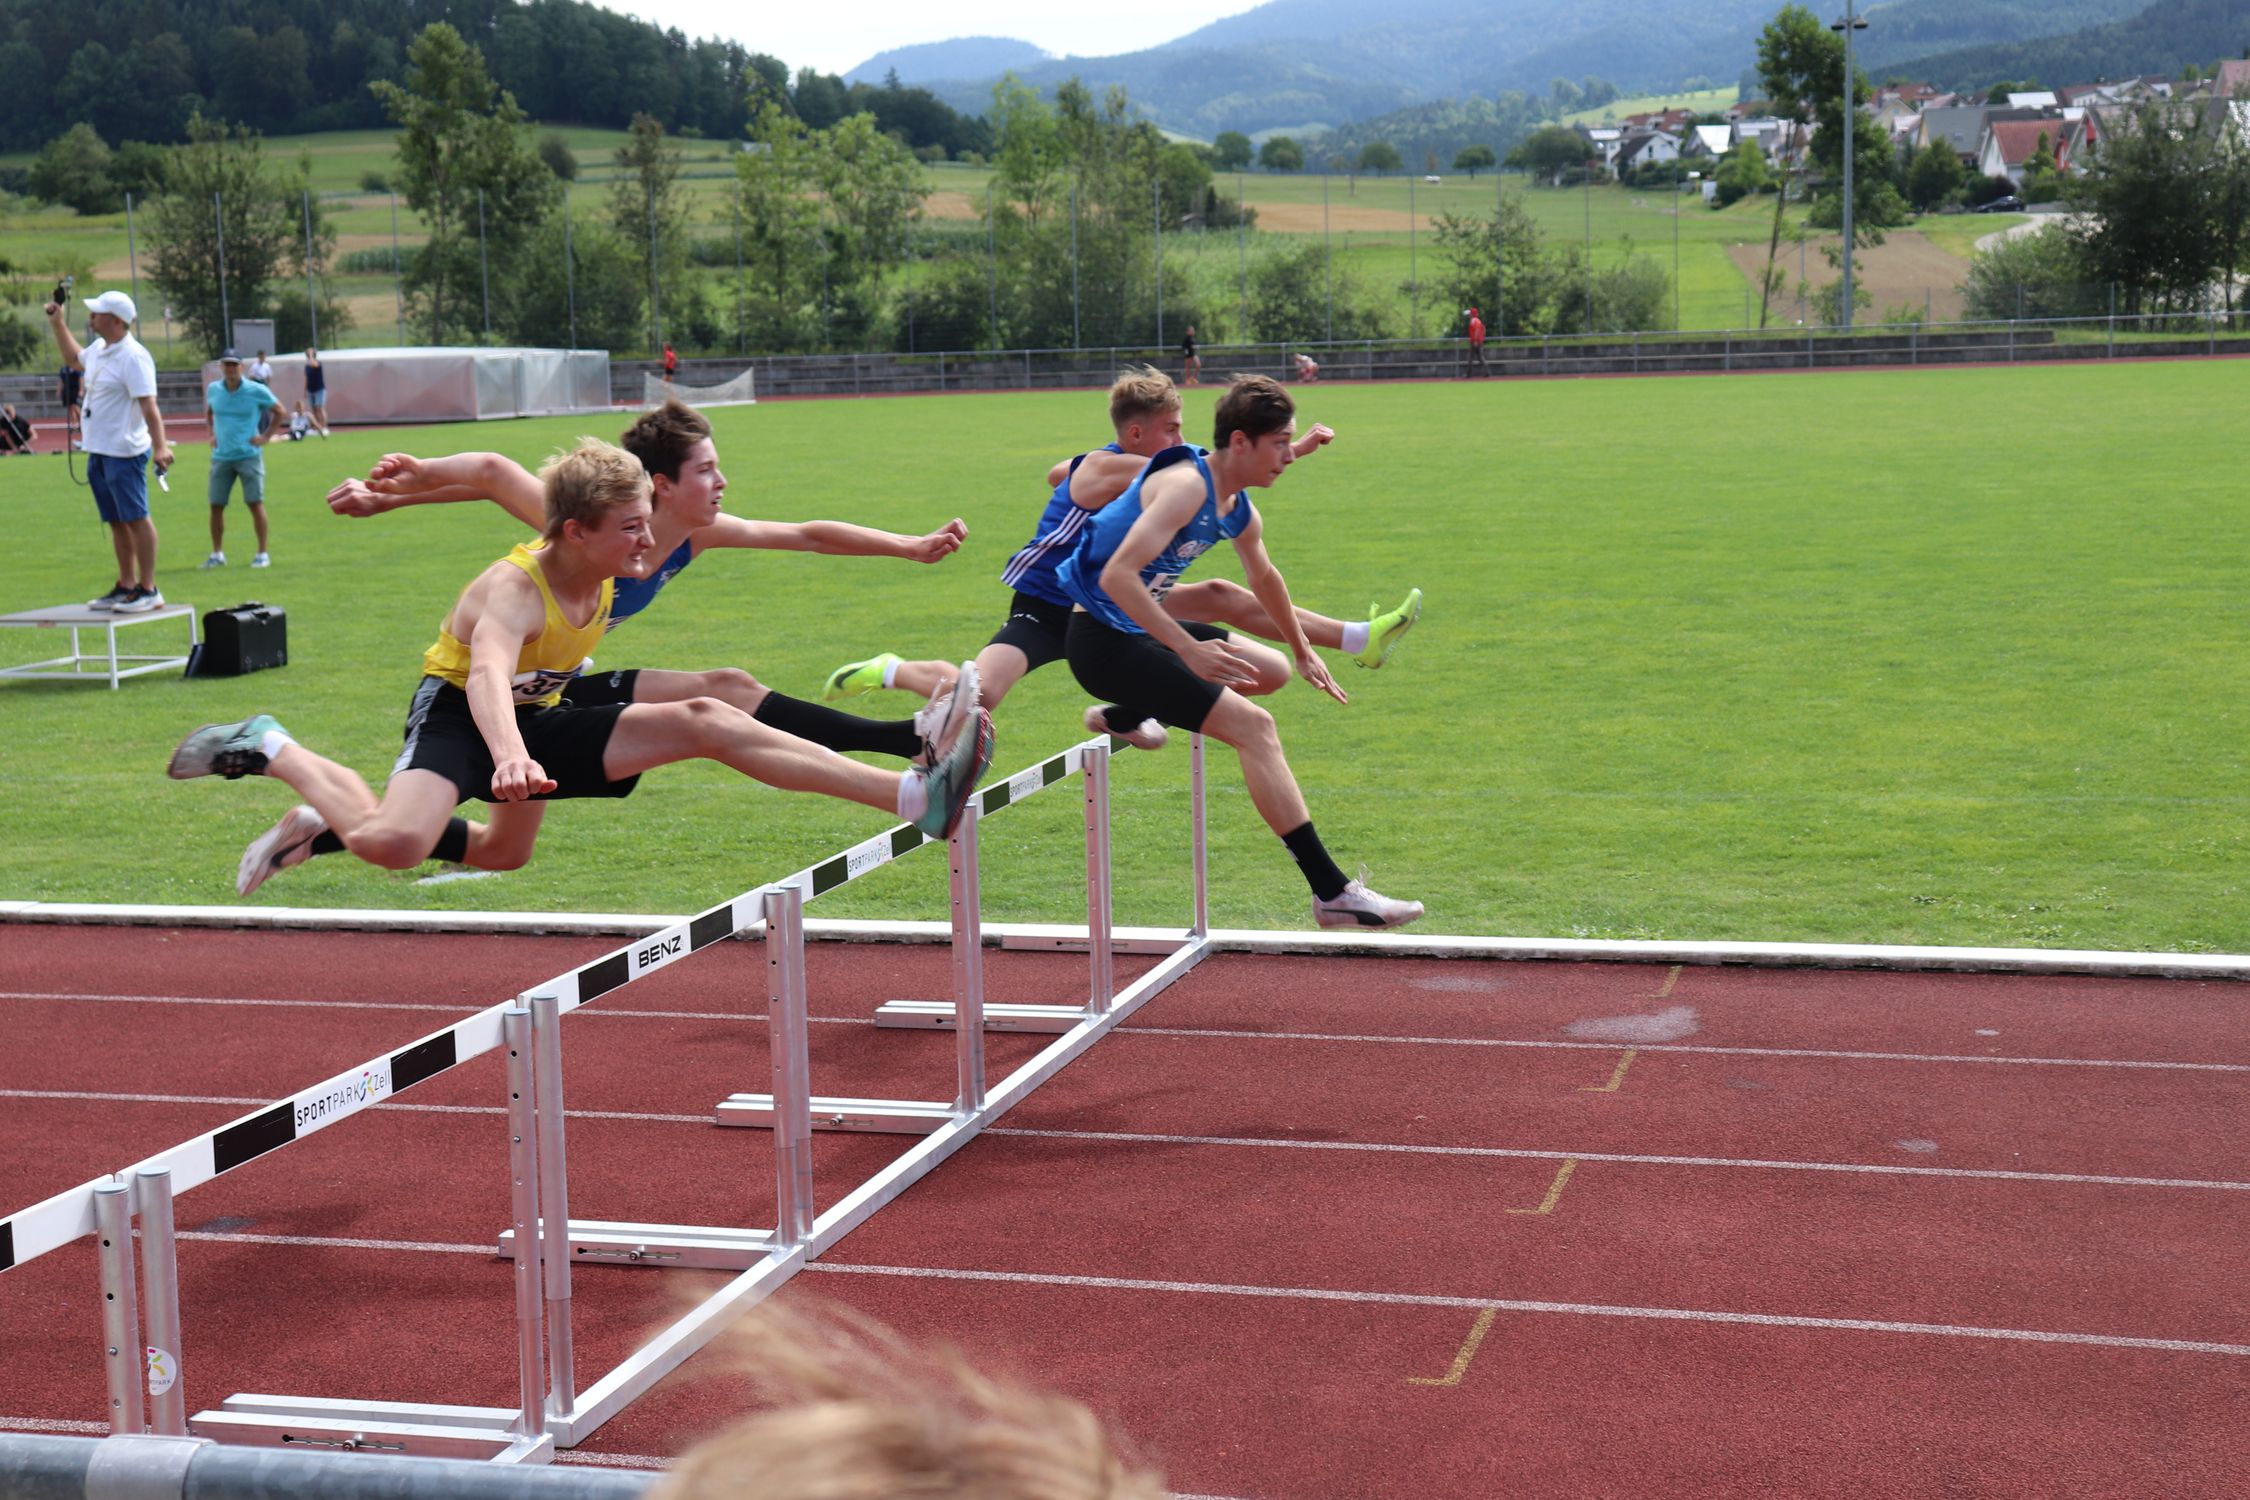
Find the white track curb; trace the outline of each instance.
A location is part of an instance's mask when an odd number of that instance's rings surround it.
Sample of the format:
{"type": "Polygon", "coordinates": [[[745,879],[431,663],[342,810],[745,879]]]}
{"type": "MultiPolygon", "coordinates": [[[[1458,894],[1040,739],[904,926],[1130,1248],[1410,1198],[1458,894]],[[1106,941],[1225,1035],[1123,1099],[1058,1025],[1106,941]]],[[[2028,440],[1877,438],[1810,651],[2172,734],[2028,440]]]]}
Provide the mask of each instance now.
{"type": "MultiPolygon", "coordinates": [[[[1853,944],[1506,938],[1214,929],[1210,940],[1218,951],[1278,954],[1339,954],[1498,960],[1584,961],[2149,977],[2250,980],[2250,955],[1853,944]]],[[[423,912],[364,909],[125,905],[0,901],[0,924],[124,925],[272,930],[407,932],[636,937],[682,923],[686,916],[590,913],[423,912]]],[[[806,937],[832,941],[942,943],[950,939],[949,923],[807,919],[806,937]]],[[[1083,938],[1083,930],[1055,924],[987,923],[982,927],[987,944],[1083,938]]],[[[1118,927],[1119,941],[1158,941],[1180,937],[1178,929],[1118,927]]]]}

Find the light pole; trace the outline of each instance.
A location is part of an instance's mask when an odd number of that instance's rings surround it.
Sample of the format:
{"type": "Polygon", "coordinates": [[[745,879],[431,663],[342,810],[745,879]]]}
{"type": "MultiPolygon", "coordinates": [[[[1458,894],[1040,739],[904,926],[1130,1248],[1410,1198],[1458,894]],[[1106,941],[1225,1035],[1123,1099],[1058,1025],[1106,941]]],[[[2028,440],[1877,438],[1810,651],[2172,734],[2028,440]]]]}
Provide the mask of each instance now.
{"type": "Polygon", "coordinates": [[[1843,258],[1841,290],[1840,324],[1846,331],[1852,327],[1854,311],[1853,268],[1855,258],[1853,165],[1856,130],[1856,84],[1852,53],[1854,31],[1866,28],[1868,23],[1853,12],[1853,0],[1845,0],[1846,10],[1843,18],[1830,26],[1843,34],[1843,89],[1841,119],[1843,155],[1842,222],[1843,258]]]}
{"type": "MultiPolygon", "coordinates": [[[[1674,278],[1675,332],[1684,329],[1681,306],[1680,251],[1679,221],[1681,210],[1676,193],[1673,213],[1674,229],[1674,278]]],[[[1684,192],[1700,195],[1696,185],[1700,182],[1701,172],[1691,171],[1686,174],[1684,192]]]]}

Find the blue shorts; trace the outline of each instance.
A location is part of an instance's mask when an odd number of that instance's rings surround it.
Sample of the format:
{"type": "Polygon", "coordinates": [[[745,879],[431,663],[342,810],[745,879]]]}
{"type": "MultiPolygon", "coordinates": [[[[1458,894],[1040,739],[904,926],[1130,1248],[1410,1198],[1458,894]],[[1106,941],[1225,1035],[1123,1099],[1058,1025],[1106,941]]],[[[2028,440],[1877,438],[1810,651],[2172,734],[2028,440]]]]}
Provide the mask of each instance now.
{"type": "Polygon", "coordinates": [[[326,394],[325,387],[310,389],[307,393],[308,406],[312,409],[322,409],[325,405],[326,394]]]}
{"type": "Polygon", "coordinates": [[[88,476],[100,517],[105,523],[118,524],[146,520],[149,515],[146,466],[149,453],[145,452],[129,457],[88,454],[88,476]]]}

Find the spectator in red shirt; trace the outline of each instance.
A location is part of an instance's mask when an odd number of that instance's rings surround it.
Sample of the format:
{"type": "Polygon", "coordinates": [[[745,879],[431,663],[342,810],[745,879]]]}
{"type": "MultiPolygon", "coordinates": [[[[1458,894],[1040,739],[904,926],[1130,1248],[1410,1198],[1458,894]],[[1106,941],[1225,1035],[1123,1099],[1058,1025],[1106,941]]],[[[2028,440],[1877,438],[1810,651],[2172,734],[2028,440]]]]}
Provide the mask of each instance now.
{"type": "Polygon", "coordinates": [[[1469,354],[1465,375],[1479,371],[1489,375],[1483,352],[1486,329],[1478,309],[1472,307],[1466,311],[1469,354]]]}
{"type": "Polygon", "coordinates": [[[676,376],[679,362],[676,351],[667,341],[662,348],[662,366],[665,379],[669,382],[676,376]]]}

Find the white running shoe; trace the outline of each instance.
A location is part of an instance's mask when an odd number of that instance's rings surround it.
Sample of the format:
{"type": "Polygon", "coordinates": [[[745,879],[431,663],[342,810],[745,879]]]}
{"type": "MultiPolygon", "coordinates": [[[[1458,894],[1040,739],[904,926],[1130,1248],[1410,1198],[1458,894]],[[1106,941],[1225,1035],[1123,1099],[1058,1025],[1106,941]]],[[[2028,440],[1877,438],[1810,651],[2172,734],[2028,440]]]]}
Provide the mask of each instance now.
{"type": "Polygon", "coordinates": [[[227,559],[223,550],[213,550],[199,567],[199,571],[206,571],[221,568],[227,565],[227,559]]]}
{"type": "Polygon", "coordinates": [[[238,868],[237,890],[240,895],[248,896],[279,871],[302,863],[311,856],[311,842],[328,828],[322,816],[308,806],[298,805],[287,811],[275,825],[248,845],[238,868]]]}
{"type": "Polygon", "coordinates": [[[1417,901],[1393,900],[1370,889],[1355,879],[1337,897],[1330,899],[1314,898],[1313,909],[1316,925],[1321,928],[1393,928],[1411,923],[1424,915],[1424,905],[1417,901]]]}
{"type": "Polygon", "coordinates": [[[925,778],[928,803],[923,813],[912,821],[918,829],[934,841],[950,841],[975,790],[975,780],[989,766],[995,741],[991,713],[980,708],[963,721],[960,731],[938,761],[926,768],[912,768],[905,774],[925,778]]]}
{"type": "Polygon", "coordinates": [[[250,564],[252,569],[262,569],[270,566],[270,555],[264,551],[258,551],[254,556],[250,564]]]}
{"type": "Polygon", "coordinates": [[[926,705],[915,713],[912,726],[923,743],[917,764],[934,765],[953,742],[962,722],[979,707],[980,677],[974,661],[963,663],[956,681],[937,690],[926,705]]]}
{"type": "Polygon", "coordinates": [[[1104,705],[1095,704],[1088,707],[1081,721],[1090,733],[1112,736],[1140,749],[1152,751],[1162,749],[1168,741],[1168,732],[1162,724],[1152,718],[1144,719],[1130,732],[1120,732],[1110,728],[1104,705]]]}

